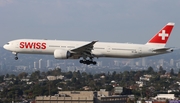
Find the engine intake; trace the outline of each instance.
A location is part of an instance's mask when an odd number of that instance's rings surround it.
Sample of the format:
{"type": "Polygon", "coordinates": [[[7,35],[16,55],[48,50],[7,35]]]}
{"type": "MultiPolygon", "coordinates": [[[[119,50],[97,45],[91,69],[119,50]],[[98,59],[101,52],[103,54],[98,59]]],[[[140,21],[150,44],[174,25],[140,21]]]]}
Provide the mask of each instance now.
{"type": "Polygon", "coordinates": [[[61,49],[57,49],[59,50],[55,50],[54,53],[54,58],[57,59],[67,59],[71,57],[72,55],[69,51],[61,49]]]}

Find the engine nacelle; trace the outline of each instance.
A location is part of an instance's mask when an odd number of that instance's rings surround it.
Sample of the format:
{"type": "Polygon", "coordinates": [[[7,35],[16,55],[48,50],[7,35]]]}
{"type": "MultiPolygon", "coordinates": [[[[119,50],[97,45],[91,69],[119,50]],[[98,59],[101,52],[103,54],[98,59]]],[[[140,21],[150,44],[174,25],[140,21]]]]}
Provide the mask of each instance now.
{"type": "Polygon", "coordinates": [[[54,51],[54,58],[57,59],[67,59],[71,57],[72,56],[70,52],[66,50],[62,49],[58,49],[54,51]]]}

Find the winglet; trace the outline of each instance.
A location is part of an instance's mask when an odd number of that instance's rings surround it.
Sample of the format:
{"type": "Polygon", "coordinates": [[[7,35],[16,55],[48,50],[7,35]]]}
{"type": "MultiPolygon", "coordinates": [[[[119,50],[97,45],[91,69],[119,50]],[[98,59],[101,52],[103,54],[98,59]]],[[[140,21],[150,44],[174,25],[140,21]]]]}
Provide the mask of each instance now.
{"type": "Polygon", "coordinates": [[[170,37],[171,32],[175,24],[175,23],[170,22],[168,23],[155,35],[154,36],[154,37],[149,40],[146,44],[147,45],[155,45],[164,47],[165,46],[167,42],[169,37],[170,37]]]}

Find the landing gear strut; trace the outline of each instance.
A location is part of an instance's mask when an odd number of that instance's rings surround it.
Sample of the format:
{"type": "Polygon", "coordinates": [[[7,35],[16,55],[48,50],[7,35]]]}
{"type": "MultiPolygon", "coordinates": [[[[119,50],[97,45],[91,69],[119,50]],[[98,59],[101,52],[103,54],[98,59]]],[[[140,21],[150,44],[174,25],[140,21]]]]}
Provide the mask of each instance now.
{"type": "Polygon", "coordinates": [[[81,60],[78,62],[89,65],[91,64],[96,65],[97,64],[96,61],[90,60],[81,60]]]}
{"type": "Polygon", "coordinates": [[[11,52],[15,55],[15,58],[13,59],[18,60],[18,56],[16,55],[19,54],[15,52],[11,52]]]}

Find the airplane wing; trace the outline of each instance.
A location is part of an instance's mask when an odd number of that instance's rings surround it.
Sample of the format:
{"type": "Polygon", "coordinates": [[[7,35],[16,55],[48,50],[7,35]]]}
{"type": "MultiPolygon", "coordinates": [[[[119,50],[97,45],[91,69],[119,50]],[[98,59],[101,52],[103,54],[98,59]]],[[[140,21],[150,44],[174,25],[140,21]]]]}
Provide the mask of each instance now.
{"type": "Polygon", "coordinates": [[[85,55],[89,57],[93,56],[91,54],[91,50],[93,49],[93,45],[98,41],[93,41],[89,43],[81,46],[77,48],[71,50],[70,52],[75,53],[82,54],[80,55],[85,55]]]}

